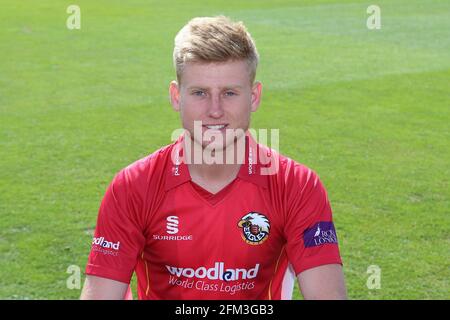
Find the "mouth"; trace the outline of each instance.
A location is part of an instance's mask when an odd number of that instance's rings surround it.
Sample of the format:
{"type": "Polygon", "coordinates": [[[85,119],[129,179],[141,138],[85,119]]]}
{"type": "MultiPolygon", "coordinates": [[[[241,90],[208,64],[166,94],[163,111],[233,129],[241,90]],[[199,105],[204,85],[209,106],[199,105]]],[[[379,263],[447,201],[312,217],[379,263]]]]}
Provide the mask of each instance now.
{"type": "Polygon", "coordinates": [[[224,129],[229,125],[227,124],[212,124],[210,125],[203,125],[204,128],[211,130],[219,130],[219,131],[224,129]]]}

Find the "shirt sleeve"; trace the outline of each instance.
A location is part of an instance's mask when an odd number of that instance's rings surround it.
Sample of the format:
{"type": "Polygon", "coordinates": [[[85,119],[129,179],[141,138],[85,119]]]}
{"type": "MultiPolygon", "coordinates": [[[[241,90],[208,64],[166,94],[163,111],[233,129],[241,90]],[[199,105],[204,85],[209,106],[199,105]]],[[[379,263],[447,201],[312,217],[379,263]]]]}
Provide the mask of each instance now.
{"type": "Polygon", "coordinates": [[[332,219],[332,212],[326,190],[315,172],[304,166],[297,164],[291,166],[291,171],[289,175],[286,179],[286,189],[288,193],[287,199],[285,232],[285,236],[287,240],[286,249],[290,263],[293,265],[296,275],[308,269],[327,264],[342,264],[339,251],[336,231],[332,219]]]}
{"type": "Polygon", "coordinates": [[[126,283],[129,283],[133,273],[139,255],[142,251],[145,243],[142,224],[139,220],[139,213],[142,204],[138,194],[134,189],[130,181],[130,176],[125,169],[117,174],[109,186],[102,200],[99,210],[97,222],[91,249],[86,268],[86,274],[107,278],[126,283]]]}

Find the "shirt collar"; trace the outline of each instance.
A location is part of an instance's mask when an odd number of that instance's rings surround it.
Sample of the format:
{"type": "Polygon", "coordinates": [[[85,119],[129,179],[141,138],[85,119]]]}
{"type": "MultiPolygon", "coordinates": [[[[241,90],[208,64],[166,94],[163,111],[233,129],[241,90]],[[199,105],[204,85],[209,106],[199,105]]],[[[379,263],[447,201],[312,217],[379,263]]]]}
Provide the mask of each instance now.
{"type": "MultiPolygon", "coordinates": [[[[271,150],[265,146],[258,144],[251,135],[247,131],[245,139],[245,157],[244,162],[241,166],[237,176],[238,178],[255,184],[262,187],[267,188],[268,184],[268,176],[263,174],[264,167],[268,167],[262,163],[267,163],[268,157],[271,157],[271,150]],[[260,161],[261,158],[265,159],[266,161],[260,161]]],[[[183,134],[173,143],[173,147],[168,149],[171,150],[171,155],[169,155],[168,164],[166,170],[166,177],[165,190],[167,191],[191,180],[191,178],[188,167],[181,159],[183,158],[184,134],[183,134]]]]}

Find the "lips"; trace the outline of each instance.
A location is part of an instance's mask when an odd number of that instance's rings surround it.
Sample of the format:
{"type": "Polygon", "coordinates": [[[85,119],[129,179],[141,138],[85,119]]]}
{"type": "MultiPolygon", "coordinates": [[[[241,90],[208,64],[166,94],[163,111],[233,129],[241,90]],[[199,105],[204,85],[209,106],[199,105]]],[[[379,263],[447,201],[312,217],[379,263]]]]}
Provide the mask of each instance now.
{"type": "Polygon", "coordinates": [[[225,129],[228,125],[229,124],[213,124],[209,125],[204,125],[202,126],[210,130],[221,130],[225,129]]]}

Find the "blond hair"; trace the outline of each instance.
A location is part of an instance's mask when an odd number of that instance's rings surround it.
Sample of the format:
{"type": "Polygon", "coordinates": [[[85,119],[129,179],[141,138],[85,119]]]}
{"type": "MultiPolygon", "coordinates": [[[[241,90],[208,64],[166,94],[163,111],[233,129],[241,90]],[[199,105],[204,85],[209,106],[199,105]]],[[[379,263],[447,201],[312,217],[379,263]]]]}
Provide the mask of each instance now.
{"type": "Polygon", "coordinates": [[[259,57],[254,41],[242,22],[234,22],[224,16],[217,16],[215,17],[198,17],[191,20],[179,31],[175,38],[175,44],[173,54],[173,61],[176,72],[178,82],[180,82],[184,65],[188,62],[197,62],[204,63],[216,62],[239,61],[247,61],[251,84],[255,78],[259,57]]]}

